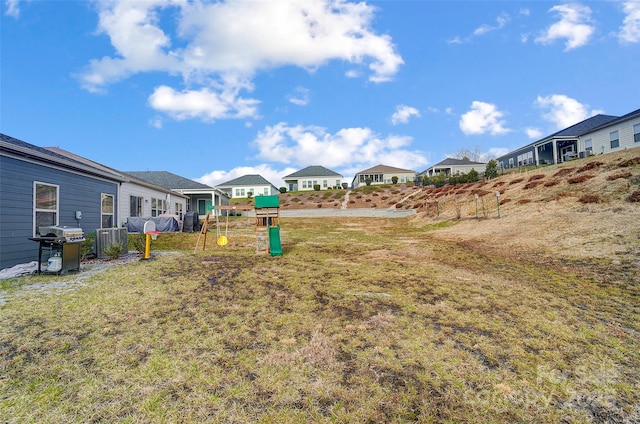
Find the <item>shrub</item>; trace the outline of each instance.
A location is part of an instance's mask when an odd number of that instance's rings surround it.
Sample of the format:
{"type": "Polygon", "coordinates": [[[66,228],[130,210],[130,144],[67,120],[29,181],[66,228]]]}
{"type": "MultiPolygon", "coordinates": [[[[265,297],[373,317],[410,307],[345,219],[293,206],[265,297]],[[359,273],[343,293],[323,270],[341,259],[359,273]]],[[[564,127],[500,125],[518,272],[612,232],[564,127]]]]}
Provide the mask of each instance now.
{"type": "Polygon", "coordinates": [[[543,184],[543,181],[537,180],[533,181],[531,181],[526,184],[523,188],[524,189],[530,189],[535,187],[541,184],[543,184]]]}
{"type": "Polygon", "coordinates": [[[484,175],[485,175],[485,178],[489,179],[496,178],[498,175],[498,164],[496,160],[495,159],[491,159],[491,160],[487,162],[484,175]]]}
{"type": "Polygon", "coordinates": [[[558,170],[555,174],[554,172],[553,177],[558,177],[565,176],[572,173],[576,168],[566,168],[558,170]]]}
{"type": "Polygon", "coordinates": [[[279,192],[284,194],[285,193],[287,192],[287,188],[285,187],[280,187],[279,190],[279,192]]]}
{"type": "MultiPolygon", "coordinates": [[[[104,248],[104,252],[107,257],[112,260],[119,258],[124,252],[126,250],[124,245],[120,242],[116,242],[107,246],[104,248]]],[[[144,247],[143,250],[144,252],[144,247]]]]}
{"type": "Polygon", "coordinates": [[[320,185],[318,184],[314,184],[313,187],[314,191],[320,191],[320,185]]]}
{"type": "Polygon", "coordinates": [[[289,200],[294,203],[300,202],[300,199],[296,197],[293,198],[289,200]]]}
{"type": "Polygon", "coordinates": [[[571,184],[575,184],[584,182],[592,178],[594,178],[594,175],[583,175],[574,177],[568,179],[567,182],[571,184]]]}
{"type": "Polygon", "coordinates": [[[594,162],[590,162],[586,164],[582,167],[577,170],[578,174],[579,173],[596,168],[604,164],[603,162],[595,161],[594,162]]]}
{"type": "Polygon", "coordinates": [[[622,167],[628,167],[636,164],[640,164],[640,156],[625,161],[620,164],[619,166],[622,167]]]}
{"type": "Polygon", "coordinates": [[[142,233],[136,234],[129,234],[128,239],[129,244],[131,249],[139,252],[144,253],[146,246],[146,235],[142,233]]]}
{"type": "Polygon", "coordinates": [[[621,173],[610,175],[607,178],[607,180],[612,181],[614,180],[623,178],[626,179],[632,176],[633,175],[629,172],[624,172],[626,173],[621,173]]]}
{"type": "Polygon", "coordinates": [[[366,178],[365,181],[366,186],[370,186],[372,182],[371,178],[366,178]]]}
{"type": "Polygon", "coordinates": [[[595,194],[586,194],[581,197],[580,197],[579,201],[582,203],[600,203],[601,199],[599,195],[595,194]]]}
{"type": "Polygon", "coordinates": [[[92,232],[85,235],[85,240],[82,241],[80,247],[81,258],[84,259],[88,258],[89,256],[93,254],[96,232],[92,232]]]}
{"type": "Polygon", "coordinates": [[[396,176],[392,176],[392,184],[397,184],[398,180],[398,177],[396,176]]]}
{"type": "Polygon", "coordinates": [[[629,195],[630,196],[626,199],[630,202],[640,202],[640,190],[638,190],[629,195]]]}

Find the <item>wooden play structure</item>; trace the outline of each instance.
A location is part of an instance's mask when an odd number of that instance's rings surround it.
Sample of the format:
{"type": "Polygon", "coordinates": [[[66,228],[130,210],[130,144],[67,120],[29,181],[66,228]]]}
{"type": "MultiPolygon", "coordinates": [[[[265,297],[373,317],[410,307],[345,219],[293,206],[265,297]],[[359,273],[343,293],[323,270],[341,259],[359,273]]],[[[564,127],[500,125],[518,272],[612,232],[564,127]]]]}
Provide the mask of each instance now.
{"type": "Polygon", "coordinates": [[[256,236],[257,242],[256,249],[256,253],[260,254],[264,254],[268,253],[272,256],[282,256],[282,250],[280,238],[279,211],[279,199],[277,195],[270,196],[259,196],[255,197],[255,208],[250,206],[232,206],[220,205],[212,206],[207,213],[194,249],[194,253],[197,251],[201,238],[203,239],[202,250],[205,250],[208,229],[210,224],[210,219],[213,211],[215,215],[216,237],[216,241],[219,246],[225,246],[228,242],[228,212],[226,217],[225,230],[223,235],[219,218],[219,213],[214,211],[242,211],[255,210],[256,228],[256,236]]]}
{"type": "MultiPolygon", "coordinates": [[[[254,208],[250,206],[239,206],[217,205],[215,206],[211,206],[208,211],[203,222],[200,233],[198,237],[196,245],[194,249],[194,253],[197,251],[201,238],[203,239],[202,250],[205,250],[207,235],[210,224],[211,215],[214,210],[223,211],[221,210],[230,211],[248,211],[254,208]]],[[[228,224],[229,212],[227,212],[224,235],[222,233],[219,220],[219,213],[214,213],[215,217],[216,235],[216,243],[221,246],[225,246],[228,242],[227,238],[228,234],[228,224]]]]}
{"type": "Polygon", "coordinates": [[[263,254],[269,253],[272,256],[282,256],[282,250],[280,238],[279,211],[279,199],[277,195],[270,196],[256,196],[255,201],[256,235],[257,239],[256,253],[263,254]]]}

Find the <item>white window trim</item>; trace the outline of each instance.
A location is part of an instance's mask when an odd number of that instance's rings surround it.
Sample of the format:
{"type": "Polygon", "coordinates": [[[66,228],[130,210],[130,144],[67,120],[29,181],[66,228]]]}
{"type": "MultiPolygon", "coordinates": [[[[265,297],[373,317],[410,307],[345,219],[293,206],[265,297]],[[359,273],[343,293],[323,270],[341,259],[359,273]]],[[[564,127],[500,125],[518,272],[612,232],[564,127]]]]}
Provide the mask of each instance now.
{"type": "Polygon", "coordinates": [[[56,188],[56,206],[55,213],[56,217],[54,226],[59,226],[59,222],[60,212],[59,213],[60,205],[60,185],[54,184],[38,181],[34,181],[33,186],[32,198],[33,200],[32,229],[32,233],[35,238],[37,230],[36,225],[36,212],[52,212],[52,210],[46,209],[36,209],[36,189],[37,185],[44,185],[56,188]]]}
{"type": "Polygon", "coordinates": [[[116,225],[115,216],[116,205],[115,200],[115,195],[110,193],[101,193],[100,200],[100,223],[102,228],[103,216],[108,215],[112,216],[112,225],[116,225]],[[112,199],[112,204],[113,212],[109,213],[105,212],[103,209],[103,197],[105,197],[106,196],[111,197],[112,199]]]}

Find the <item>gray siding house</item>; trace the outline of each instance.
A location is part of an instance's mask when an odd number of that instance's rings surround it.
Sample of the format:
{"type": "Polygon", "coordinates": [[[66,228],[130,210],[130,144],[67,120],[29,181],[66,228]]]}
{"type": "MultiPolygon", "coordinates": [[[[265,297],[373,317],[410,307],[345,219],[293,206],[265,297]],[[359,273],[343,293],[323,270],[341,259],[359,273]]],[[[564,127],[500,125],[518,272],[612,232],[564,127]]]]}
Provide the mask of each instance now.
{"type": "Polygon", "coordinates": [[[118,190],[121,180],[117,174],[71,159],[48,150],[22,141],[4,134],[0,134],[0,269],[37,260],[39,244],[28,239],[38,235],[38,227],[47,225],[79,227],[87,234],[99,228],[117,226],[116,208],[118,203],[118,190]],[[77,211],[81,212],[81,218],[77,218],[77,211]]]}

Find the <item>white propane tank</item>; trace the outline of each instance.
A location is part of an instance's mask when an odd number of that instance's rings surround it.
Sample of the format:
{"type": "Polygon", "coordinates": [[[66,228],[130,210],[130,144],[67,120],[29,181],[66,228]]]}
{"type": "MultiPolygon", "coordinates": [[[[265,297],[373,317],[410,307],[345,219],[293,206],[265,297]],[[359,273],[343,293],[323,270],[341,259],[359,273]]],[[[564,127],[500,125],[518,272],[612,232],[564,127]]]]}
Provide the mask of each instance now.
{"type": "Polygon", "coordinates": [[[53,256],[48,259],[47,270],[47,271],[52,272],[57,272],[61,270],[62,266],[62,258],[58,252],[56,252],[53,256]]]}

